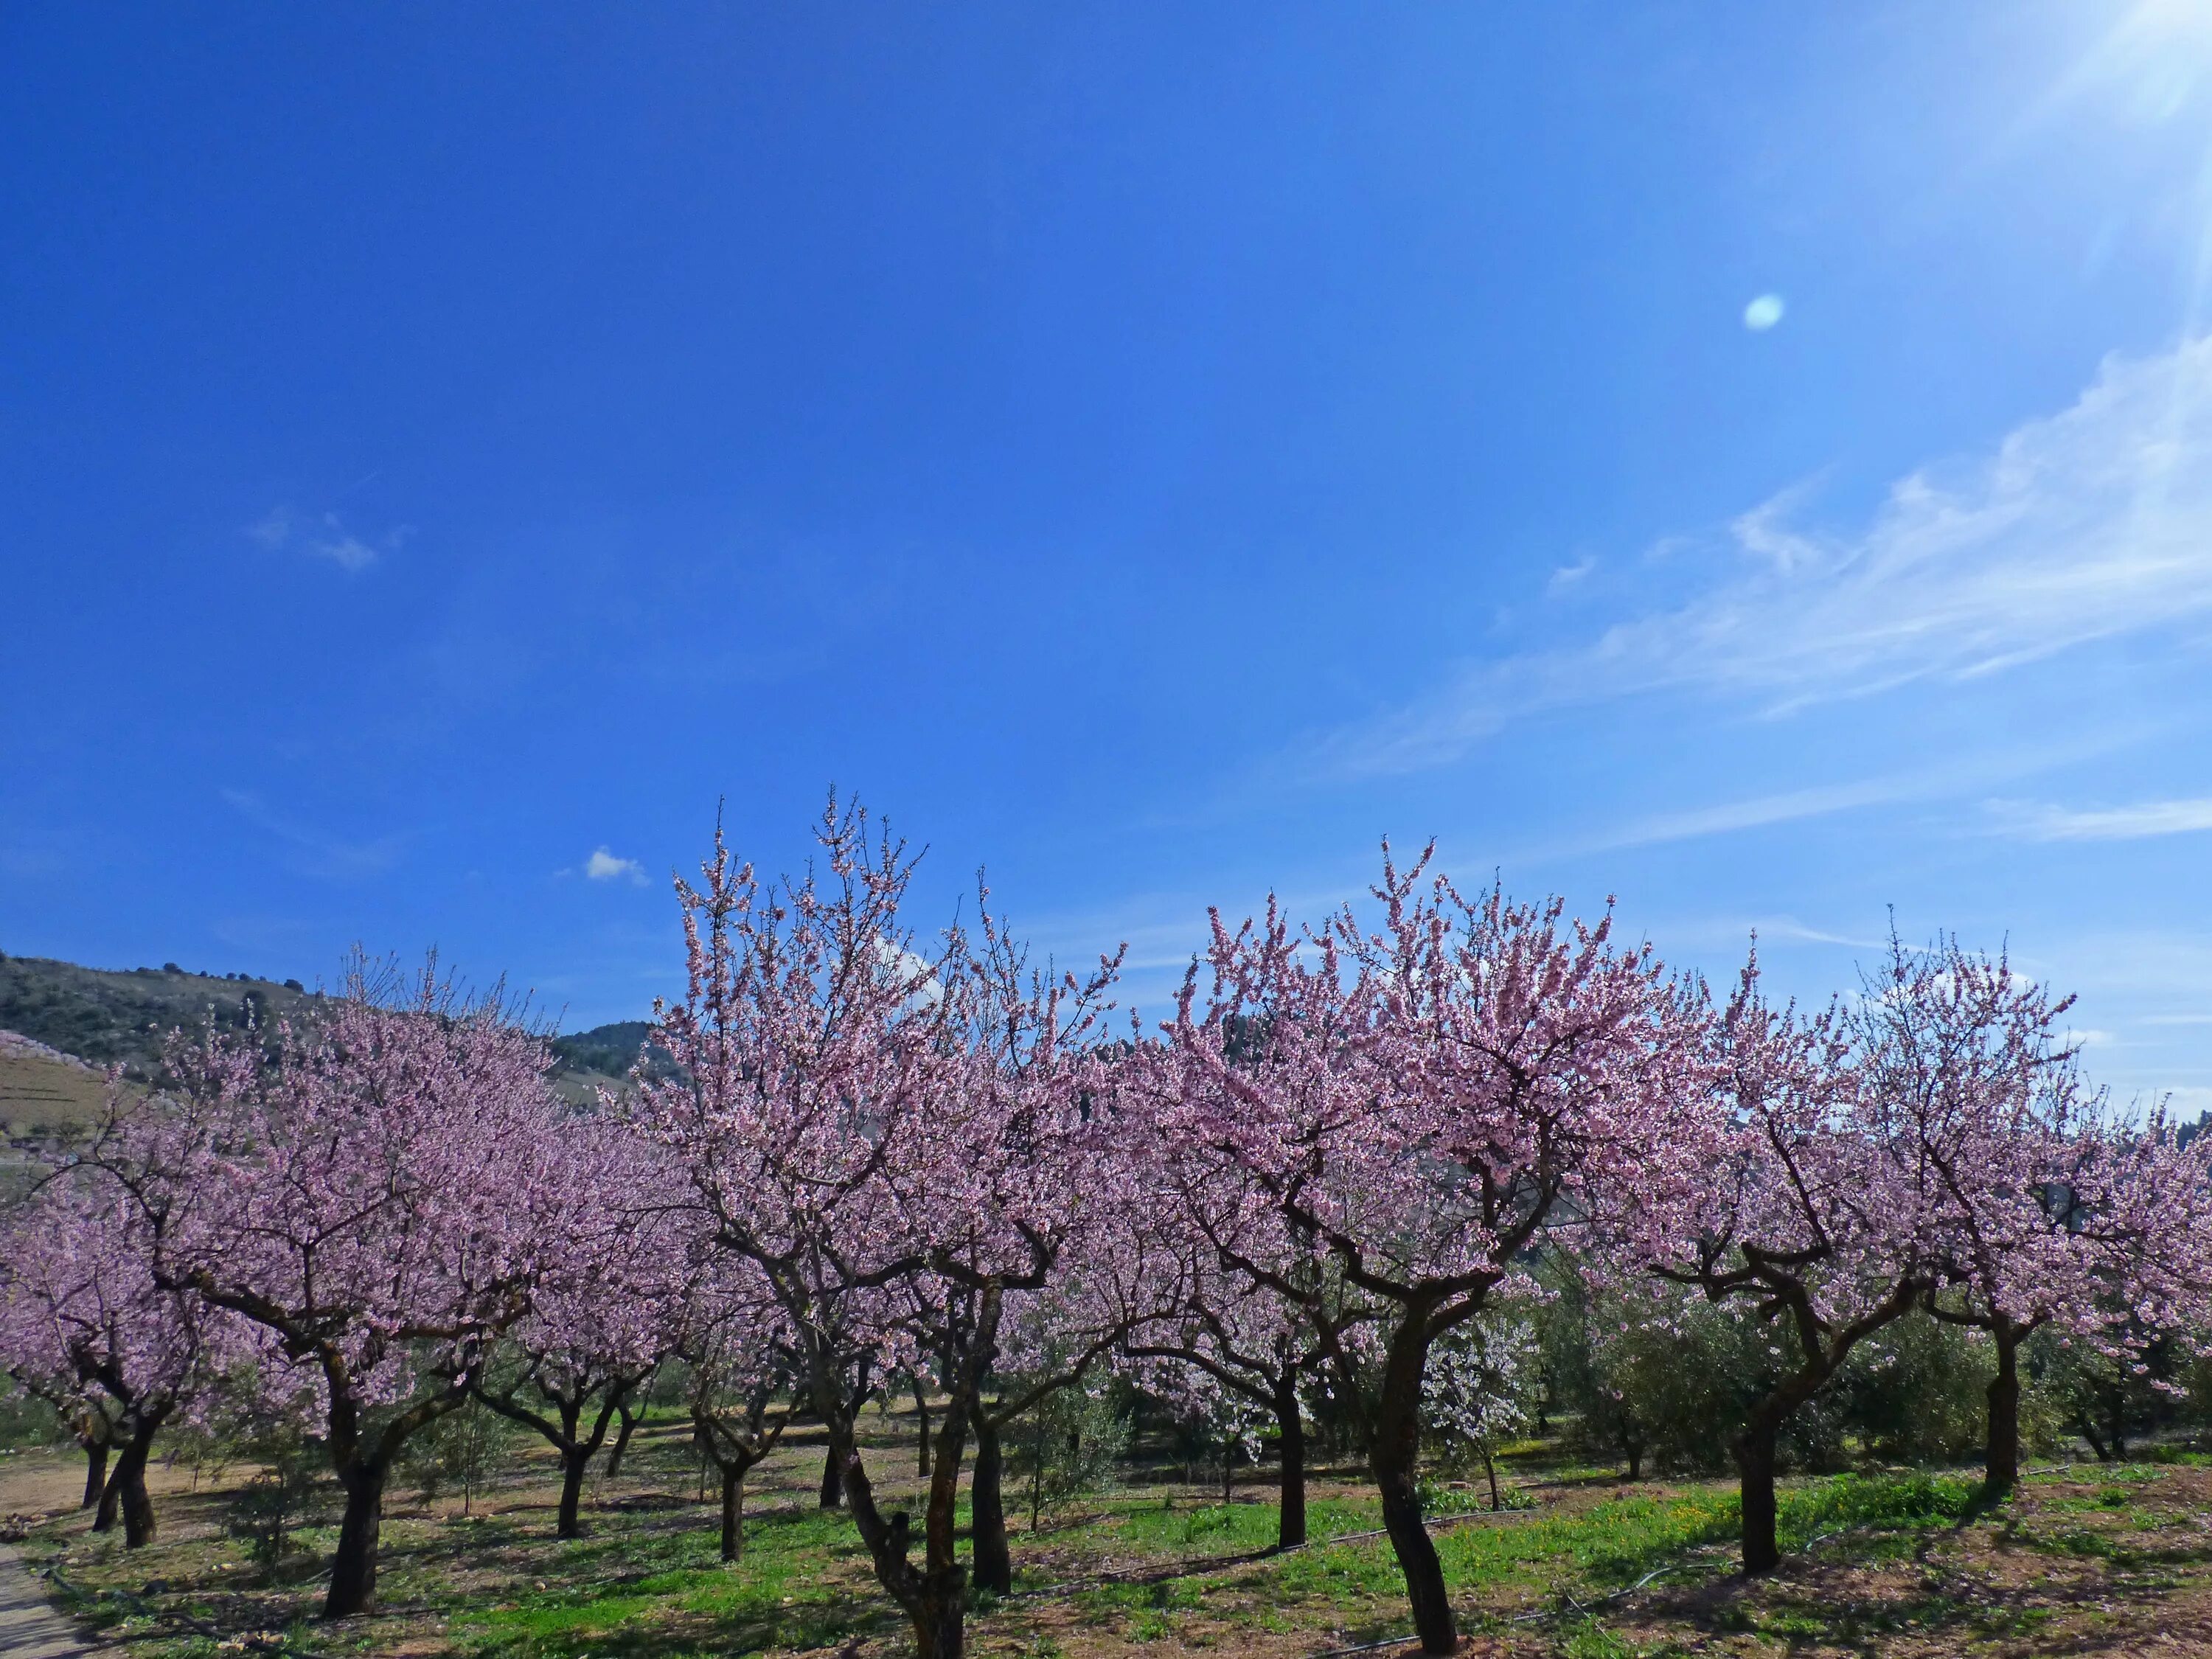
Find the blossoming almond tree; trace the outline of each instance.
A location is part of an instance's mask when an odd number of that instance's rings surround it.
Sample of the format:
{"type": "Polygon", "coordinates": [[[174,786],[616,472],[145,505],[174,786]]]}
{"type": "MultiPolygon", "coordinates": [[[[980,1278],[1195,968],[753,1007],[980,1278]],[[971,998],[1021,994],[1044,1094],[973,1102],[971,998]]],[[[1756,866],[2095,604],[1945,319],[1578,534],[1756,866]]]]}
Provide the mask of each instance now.
{"type": "Polygon", "coordinates": [[[1777,1372],[1730,1443],[1741,1480],[1745,1571],[1763,1574],[1778,1563],[1775,1480],[1778,1435],[1791,1417],[1829,1384],[1856,1345],[1912,1308],[1937,1282],[1942,1224],[1941,1194],[1911,1114],[1893,1113],[1868,1083],[1840,1009],[1808,1019],[1764,1000],[1754,957],[1711,1032],[1711,1080],[1727,1133],[1700,1182],[1634,1211],[1625,1262],[1640,1261],[1668,1282],[1698,1287],[1711,1301],[1748,1304],[1763,1322],[1780,1322],[1777,1372]]]}
{"type": "Polygon", "coordinates": [[[571,1163],[565,1177],[578,1184],[580,1203],[571,1221],[574,1231],[549,1255],[532,1290],[530,1311],[508,1331],[495,1362],[478,1370],[474,1388],[485,1406],[543,1436],[560,1456],[562,1475],[556,1535],[578,1536],[582,1484],[616,1418],[670,1352],[681,1318],[686,1261],[696,1251],[683,1217],[659,1207],[661,1159],[611,1117],[579,1115],[566,1127],[571,1163]]]}
{"type": "Polygon", "coordinates": [[[1235,1202],[1232,1172],[1165,1194],[1164,1214],[1177,1223],[1174,1248],[1156,1252],[1177,1269],[1166,1279],[1160,1312],[1133,1325],[1122,1349],[1151,1387],[1205,1415],[1212,1409],[1212,1394],[1224,1391],[1267,1417],[1275,1429],[1279,1472],[1278,1549],[1291,1549],[1307,1541],[1304,1392],[1330,1363],[1348,1352],[1353,1331],[1373,1316],[1372,1305],[1346,1290],[1328,1259],[1307,1242],[1302,1249],[1272,1209],[1235,1202]],[[1299,1286],[1296,1296],[1279,1294],[1268,1278],[1299,1286]],[[1233,1263],[1250,1264],[1260,1271],[1247,1274],[1233,1263]]]}
{"type": "Polygon", "coordinates": [[[1089,1063],[1081,1051],[1112,968],[1083,983],[1034,976],[985,909],[973,933],[954,927],[925,958],[899,914],[915,865],[902,846],[832,799],[817,830],[818,863],[799,878],[763,893],[749,867],[734,868],[720,835],[698,888],[682,883],[690,984],[682,1005],[659,1008],[655,1040],[676,1061],[678,1077],[641,1080],[636,1112],[651,1133],[678,1152],[717,1248],[759,1273],[793,1334],[800,1387],[825,1427],[854,1521],[881,1583],[906,1613],[927,1659],[962,1651],[967,1572],[957,1559],[954,1528],[959,1475],[975,1406],[994,1360],[1006,1295],[1044,1286],[1070,1233],[1079,1162],[1071,1155],[1089,1063]],[[911,1367],[925,1352],[941,1358],[949,1401],[938,1427],[917,1566],[910,1517],[881,1510],[859,1448],[845,1380],[866,1359],[884,1375],[911,1367]],[[933,1310],[942,1322],[918,1331],[908,1320],[915,1307],[933,1310]],[[918,1298],[893,1293],[918,1284],[931,1287],[918,1298]]]}
{"type": "Polygon", "coordinates": [[[395,1456],[410,1436],[465,1402],[496,1338],[527,1314],[532,1292],[554,1255],[586,1234],[591,1194],[568,1166],[563,1109],[548,1088],[545,1045],[514,1024],[498,997],[465,1002],[430,965],[410,984],[355,964],[343,995],[327,1000],[313,1026],[281,1026],[275,1063],[265,1065],[256,1033],[172,1044],[167,1061],[181,1084],[173,1093],[113,1115],[84,1158],[123,1184],[147,1230],[155,1282],[234,1313],[266,1333],[273,1354],[304,1382],[346,1502],[324,1613],[339,1619],[364,1610],[374,1595],[384,1488],[395,1456]]]}
{"type": "Polygon", "coordinates": [[[129,1548],[153,1542],[158,1525],[145,1480],[146,1463],[155,1437],[179,1413],[191,1410],[212,1380],[225,1352],[223,1322],[195,1295],[157,1285],[149,1267],[144,1229],[135,1212],[112,1185],[65,1172],[46,1184],[15,1216],[0,1245],[0,1362],[29,1392],[61,1407],[94,1455],[88,1471],[86,1502],[100,1505],[94,1529],[106,1530],[120,1513],[129,1548]],[[108,1447],[120,1450],[111,1474],[106,1470],[108,1447]]]}
{"type": "MultiPolygon", "coordinates": [[[[1365,933],[1349,908],[1321,929],[1296,933],[1271,901],[1265,920],[1231,932],[1216,915],[1209,957],[1214,988],[1201,1007],[1193,968],[1169,1032],[1173,1069],[1165,1121],[1188,1157],[1207,1159],[1334,1257],[1344,1281],[1380,1305],[1381,1382],[1363,1406],[1373,1474],[1425,1652],[1452,1652],[1457,1632],[1416,1483],[1424,1366],[1434,1342],[1482,1310],[1549,1220],[1594,1182],[1652,1197],[1682,1186],[1704,1154],[1685,1085],[1697,1047],[1668,981],[1646,950],[1615,948],[1609,922],[1564,925],[1559,904],[1523,908],[1494,892],[1469,902],[1421,860],[1401,871],[1385,847],[1380,932],[1365,933]]],[[[1312,1292],[1262,1263],[1239,1264],[1257,1282],[1292,1300],[1312,1292]]]]}
{"type": "Polygon", "coordinates": [[[2085,1087],[2061,1026],[2072,1002],[2013,971],[2007,960],[1972,955],[1950,939],[1925,951],[1909,951],[1893,936],[1887,960],[1849,1015],[1867,1085],[1893,1133],[1912,1138],[1934,1182],[1933,1273],[1926,1305],[1936,1318],[1989,1333],[1997,1364],[1989,1388],[1984,1485],[1993,1496],[2015,1485],[2019,1464],[2020,1346],[2036,1330],[2051,1323],[2100,1346],[2116,1339],[2109,1327],[2137,1300],[2131,1289],[2172,1243],[2165,1222],[2185,1218],[2202,1206],[2179,1206],[2144,1229],[2132,1224],[2122,1182],[2147,1143],[2106,1120],[2101,1097],[2085,1087]]]}
{"type": "Polygon", "coordinates": [[[748,1263],[716,1262],[697,1242],[688,1253],[690,1270],[679,1304],[671,1310],[668,1341],[690,1373],[689,1408],[696,1449],[718,1472],[720,1499],[720,1559],[730,1564],[743,1559],[745,1476],[779,1443],[792,1413],[781,1401],[793,1377],[798,1352],[779,1310],[748,1263]]]}

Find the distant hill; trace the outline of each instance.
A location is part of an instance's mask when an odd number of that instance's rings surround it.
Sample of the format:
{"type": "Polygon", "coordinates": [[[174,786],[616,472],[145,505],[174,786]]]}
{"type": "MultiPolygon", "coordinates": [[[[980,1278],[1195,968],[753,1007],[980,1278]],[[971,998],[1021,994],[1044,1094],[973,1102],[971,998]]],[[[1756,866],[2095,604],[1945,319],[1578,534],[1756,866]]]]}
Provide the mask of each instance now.
{"type": "Polygon", "coordinates": [[[88,1063],[13,1034],[0,1032],[0,1131],[11,1137],[44,1137],[96,1121],[104,1100],[106,1085],[103,1072],[88,1063]]]}
{"type": "Polygon", "coordinates": [[[0,1030],[12,1031],[102,1067],[120,1062],[132,1077],[149,1079],[158,1067],[161,1045],[175,1028],[196,1029],[210,1018],[223,1030],[242,1030],[251,1018],[265,1026],[297,1010],[313,997],[298,981],[279,984],[246,976],[191,973],[173,964],[122,971],[96,969],[51,959],[0,956],[0,1030]]]}
{"type": "MultiPolygon", "coordinates": [[[[0,955],[0,1033],[14,1033],[100,1069],[120,1063],[129,1077],[144,1082],[155,1077],[167,1034],[179,1027],[195,1030],[210,1018],[220,1030],[238,1032],[252,1022],[267,1029],[285,1016],[312,1015],[319,994],[291,980],[280,983],[244,975],[191,972],[174,963],[124,970],[99,969],[52,959],[0,955]]],[[[0,1051],[0,1122],[45,1121],[50,1103],[66,1119],[96,1103],[98,1078],[17,1048],[0,1051]]],[[[623,1021],[552,1039],[557,1088],[571,1101],[588,1102],[599,1086],[619,1085],[642,1047],[647,1027],[643,1021],[623,1021]]]]}

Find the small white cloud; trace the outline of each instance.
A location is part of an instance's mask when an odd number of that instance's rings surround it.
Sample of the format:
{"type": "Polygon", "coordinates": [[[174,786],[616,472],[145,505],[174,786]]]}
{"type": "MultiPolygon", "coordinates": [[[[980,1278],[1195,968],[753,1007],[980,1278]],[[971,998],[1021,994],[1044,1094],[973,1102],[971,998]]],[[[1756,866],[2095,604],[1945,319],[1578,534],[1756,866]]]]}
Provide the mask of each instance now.
{"type": "Polygon", "coordinates": [[[611,881],[626,879],[635,885],[644,885],[647,879],[642,866],[635,860],[614,855],[604,844],[591,854],[583,867],[586,878],[595,881],[611,881]]]}
{"type": "Polygon", "coordinates": [[[306,543],[306,550],[316,556],[327,559],[348,572],[357,573],[374,564],[380,556],[379,550],[346,531],[335,513],[324,515],[324,531],[306,543]]]}
{"type": "Polygon", "coordinates": [[[1779,295],[1766,292],[1757,296],[1747,303],[1742,313],[1743,325],[1751,331],[1760,332],[1771,330],[1782,319],[1785,310],[1784,301],[1779,295]]]}
{"type": "Polygon", "coordinates": [[[1993,800],[1989,805],[2004,818],[2006,832],[2020,838],[2041,842],[2132,840],[2212,830],[2212,797],[2145,803],[2106,809],[2070,810],[2047,805],[1993,800]]]}
{"type": "Polygon", "coordinates": [[[349,531],[334,512],[323,514],[319,525],[303,527],[289,506],[278,505],[246,531],[249,538],[265,549],[273,551],[289,547],[313,557],[327,560],[347,572],[357,574],[372,567],[387,552],[396,551],[413,532],[410,526],[403,526],[373,542],[349,531]]]}

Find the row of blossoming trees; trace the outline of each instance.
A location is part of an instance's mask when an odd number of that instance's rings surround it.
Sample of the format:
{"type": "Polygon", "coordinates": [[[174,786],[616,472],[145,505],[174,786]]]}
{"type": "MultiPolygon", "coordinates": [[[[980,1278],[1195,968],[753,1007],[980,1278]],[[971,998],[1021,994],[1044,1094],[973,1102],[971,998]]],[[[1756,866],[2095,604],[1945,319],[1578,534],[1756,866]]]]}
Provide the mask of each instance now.
{"type": "Polygon", "coordinates": [[[246,1041],[176,1038],[161,1091],[115,1103],[97,1139],[55,1159],[8,1239],[0,1358],[77,1429],[88,1453],[88,1489],[139,1543],[155,1532],[143,1471],[156,1432],[228,1389],[310,1422],[346,1500],[325,1611],[344,1617],[373,1599],[384,1486],[407,1440],[473,1398],[539,1431],[560,1455],[567,1535],[588,1463],[658,1368],[681,1365],[700,1452],[722,1474],[724,1555],[738,1551],[744,1480],[797,1412],[819,1420],[860,1541],[930,1659],[959,1654],[970,1586],[1009,1587],[1001,1439],[1014,1418],[1106,1365],[1273,1422],[1281,1464],[1281,1542],[1303,1542],[1305,1404],[1322,1387],[1354,1417],[1425,1650],[1450,1651],[1456,1633],[1416,1473],[1443,1370],[1460,1412],[1481,1413],[1485,1370],[1464,1340],[1547,1255],[1666,1322],[1692,1297],[1771,1325],[1781,1364],[1735,1433],[1747,1571],[1775,1564],[1777,1437],[1876,1331],[1916,1309],[1988,1333],[1997,1362],[1989,1394],[1987,1480],[1999,1492],[2017,1478],[2020,1345],[2046,1325],[2122,1358],[2157,1333],[2201,1327],[2212,1194],[2202,1155],[2154,1111],[2127,1121],[2084,1085],[2061,1039],[2065,1003],[1996,962],[1950,946],[1893,954],[1856,996],[1809,1014],[1768,999],[1753,962],[1723,999],[1595,926],[1386,860],[1373,905],[1298,927],[1278,911],[1213,933],[1160,1030],[1108,1030],[1114,959],[1084,977],[1035,970],[981,896],[970,920],[923,937],[903,917],[913,862],[902,845],[833,801],[803,877],[765,886],[717,844],[697,884],[681,883],[689,991],[658,1017],[659,1064],[593,1113],[564,1108],[548,1088],[548,1051],[498,1000],[459,1001],[431,970],[406,986],[360,974],[321,1019],[246,1041]],[[873,1386],[891,1375],[928,1378],[941,1398],[916,1515],[881,1502],[857,1418],[873,1386]],[[963,1473],[973,1495],[965,1559],[954,1525],[963,1473]]]}

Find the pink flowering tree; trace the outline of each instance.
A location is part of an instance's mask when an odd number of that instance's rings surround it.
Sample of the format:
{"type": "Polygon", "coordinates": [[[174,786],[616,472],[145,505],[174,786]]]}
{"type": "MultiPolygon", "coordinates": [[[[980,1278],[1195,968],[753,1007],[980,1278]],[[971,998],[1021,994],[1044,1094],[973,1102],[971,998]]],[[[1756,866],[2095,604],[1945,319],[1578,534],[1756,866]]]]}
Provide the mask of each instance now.
{"type": "Polygon", "coordinates": [[[1920,1121],[1869,1086],[1846,1020],[1837,1008],[1809,1019],[1764,1000],[1754,960],[1711,1030],[1711,1088],[1726,1134],[1699,1183],[1626,1217],[1632,1229],[1625,1259],[1778,1326],[1778,1369],[1730,1443],[1741,1484],[1744,1571],[1763,1574],[1778,1563],[1775,1480],[1778,1437],[1790,1418],[1831,1382],[1856,1346],[1920,1302],[1937,1283],[1945,1220],[1941,1186],[1923,1156],[1920,1121]]]}
{"type": "Polygon", "coordinates": [[[478,1396],[489,1408],[539,1434],[555,1449],[563,1471],[556,1535],[579,1536],[580,1496],[589,1468],[620,1413],[670,1352],[681,1323],[686,1262],[695,1248],[684,1217],[659,1209],[660,1162],[621,1124],[607,1117],[580,1117],[568,1125],[571,1166],[564,1174],[580,1188],[574,1231],[548,1255],[532,1291],[530,1310],[506,1333],[494,1363],[480,1370],[474,1384],[478,1396]]]}
{"type": "MultiPolygon", "coordinates": [[[[1188,1407],[1187,1415],[1225,1420],[1223,1395],[1273,1427],[1278,1462],[1278,1550],[1307,1542],[1305,1397],[1325,1371],[1358,1346],[1355,1333],[1375,1316],[1376,1306],[1348,1286],[1313,1238],[1293,1235],[1279,1212],[1246,1188],[1233,1170],[1213,1170],[1211,1179],[1175,1182],[1154,1199],[1164,1219],[1174,1223],[1171,1242],[1154,1250],[1163,1269],[1152,1302],[1158,1310],[1133,1323],[1121,1351],[1153,1390],[1188,1407]],[[1295,1284],[1297,1295],[1281,1294],[1273,1282],[1295,1284]]],[[[1162,1147],[1159,1169],[1166,1173],[1176,1168],[1170,1148],[1162,1147]]]]}
{"type": "MultiPolygon", "coordinates": [[[[1004,1506],[1005,1446],[1011,1426],[1064,1390],[1086,1387],[1132,1330],[1140,1328],[1176,1301],[1171,1262],[1160,1247],[1156,1213],[1139,1208],[1123,1140],[1113,1119],[1103,1115],[1081,1139],[1085,1194],[1074,1237],[1060,1247],[1042,1287],[1010,1293],[992,1364],[968,1406],[977,1446],[970,1493],[973,1583],[1003,1595],[1012,1588],[1012,1562],[1004,1506]]],[[[923,1313],[915,1328],[922,1334],[944,1327],[942,1314],[923,1313]]],[[[939,1293],[926,1280],[913,1288],[921,1297],[939,1293]]]]}
{"type": "Polygon", "coordinates": [[[374,1600],[384,1489],[395,1456],[410,1437],[466,1402],[499,1336],[521,1322],[553,1258],[587,1233],[592,1198],[568,1164],[566,1112],[548,1088],[545,1045],[514,1024],[497,998],[463,1001],[431,964],[410,984],[355,966],[344,994],[327,1001],[314,1025],[280,1027],[274,1063],[265,1063],[256,1034],[173,1044],[168,1060],[180,1083],[173,1094],[113,1117],[84,1158],[122,1183],[146,1231],[155,1284],[196,1296],[255,1325],[313,1407],[346,1502],[324,1613],[335,1619],[361,1612],[374,1600]]]}
{"type": "Polygon", "coordinates": [[[1073,1156],[1097,998],[1110,973],[1084,983],[1035,977],[985,909],[971,929],[949,928],[925,956],[899,915],[915,865],[902,846],[832,799],[818,830],[816,866],[769,893],[731,860],[720,836],[699,887],[683,883],[690,984],[683,1004],[659,1009],[655,1039],[676,1061],[678,1078],[641,1082],[639,1120],[680,1158],[715,1248],[759,1276],[793,1334],[799,1389],[824,1425],[857,1528],[881,1583],[908,1615],[923,1655],[947,1659],[963,1650],[967,1572],[955,1553],[955,1510],[968,1434],[995,1358],[1006,1297],[1048,1284],[1070,1234],[1081,1165],[1073,1156]],[[950,1402],[938,1426],[916,1564],[912,1516],[882,1510],[859,1448],[848,1381],[863,1363],[885,1376],[912,1367],[927,1352],[941,1363],[950,1402]]]}
{"type": "Polygon", "coordinates": [[[1971,955],[1948,939],[1929,951],[1910,952],[1893,936],[1887,963],[1869,980],[1850,1017],[1866,1087],[1886,1115],[1890,1132],[1914,1139],[1935,1180],[1934,1274],[1926,1304],[1938,1320],[1986,1331],[1995,1349],[1996,1372],[1989,1386],[1984,1484],[1996,1495],[2016,1484],[2019,1462],[2019,1350],[2032,1333],[2054,1322],[2086,1340],[2102,1341],[2107,1309],[2131,1276],[2126,1231],[2101,1192],[2126,1147],[2107,1140],[2100,1097],[2085,1087],[2060,1025],[2072,1002],[2013,972],[2007,961],[1971,955]]]}
{"type": "Polygon", "coordinates": [[[2191,1153],[2156,1110],[2141,1125],[2120,1122],[2082,1079],[2063,1025],[2073,1002],[2013,970],[2007,960],[1968,953],[1949,939],[1924,951],[1909,951],[1893,937],[1887,962],[1869,981],[1850,1018],[1867,1087],[1885,1113],[1891,1133],[1911,1138],[1933,1182],[1935,1279],[1926,1304],[1937,1319],[1987,1332],[1997,1362],[1989,1389],[1984,1486],[1995,1496],[2016,1484],[2019,1463],[2019,1351],[2029,1334],[2049,1325],[2124,1360],[2153,1333],[2197,1322],[2202,1316],[2207,1210],[2212,1200],[2203,1148],[2191,1153]]]}
{"type": "Polygon", "coordinates": [[[718,1474],[720,1500],[720,1559],[732,1564],[743,1559],[745,1478],[778,1444],[793,1414],[787,1401],[798,1369],[798,1349],[787,1322],[759,1275],[743,1261],[715,1261],[700,1240],[688,1252],[690,1273],[667,1330],[672,1352],[689,1370],[689,1408],[696,1448],[718,1474]]]}
{"type": "Polygon", "coordinates": [[[129,1548],[153,1542],[158,1524],[144,1479],[154,1439],[166,1424],[198,1405],[222,1362],[222,1322],[196,1295],[158,1285],[150,1269],[145,1230],[112,1184],[64,1175],[47,1182],[12,1217],[0,1247],[0,1363],[31,1393],[58,1408],[88,1452],[86,1505],[99,1504],[94,1530],[107,1530],[120,1514],[129,1548]],[[106,1469],[110,1447],[119,1452],[112,1474],[106,1469]]]}
{"type": "MultiPolygon", "coordinates": [[[[1485,1309],[1547,1225],[1595,1186],[1654,1198],[1683,1185],[1703,1153],[1684,1083],[1695,1048],[1672,988],[1647,951],[1615,947],[1609,922],[1567,925],[1557,903],[1528,908],[1492,893],[1468,901],[1420,861],[1401,871],[1385,851],[1379,932],[1367,933],[1349,908],[1320,928],[1296,932],[1275,908],[1233,933],[1214,917],[1211,996],[1200,1003],[1194,967],[1171,1025],[1164,1126],[1188,1160],[1206,1164],[1334,1260],[1334,1273],[1380,1310],[1374,1335],[1382,1356],[1378,1385],[1358,1400],[1389,1539],[1406,1576],[1415,1626],[1425,1652],[1452,1652],[1457,1632],[1417,1486],[1424,1373],[1431,1346],[1485,1309]]],[[[1314,1286],[1231,1250],[1223,1259],[1320,1322],[1314,1286]]]]}

